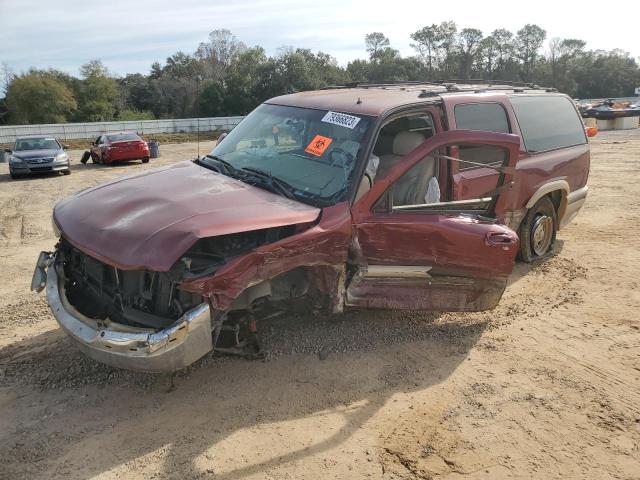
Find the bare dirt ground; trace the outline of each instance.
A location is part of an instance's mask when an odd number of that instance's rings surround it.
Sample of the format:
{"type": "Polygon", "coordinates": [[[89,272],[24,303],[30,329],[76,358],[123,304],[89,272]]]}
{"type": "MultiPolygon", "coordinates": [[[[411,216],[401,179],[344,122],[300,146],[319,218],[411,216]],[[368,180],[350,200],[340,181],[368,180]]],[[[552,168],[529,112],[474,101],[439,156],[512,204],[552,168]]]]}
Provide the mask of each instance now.
{"type": "Polygon", "coordinates": [[[54,202],[75,191],[118,176],[194,156],[194,144],[162,145],[162,158],[146,166],[103,167],[77,164],[81,151],[71,152],[75,163],[72,176],[9,180],[6,163],[0,167],[0,478],[176,478],[256,479],[345,478],[495,479],[500,478],[640,479],[640,132],[602,133],[594,139],[589,199],[577,220],[559,234],[558,255],[535,267],[518,264],[499,308],[483,314],[433,314],[354,311],[335,318],[287,318],[263,326],[264,342],[271,353],[266,362],[212,357],[177,375],[173,390],[168,377],[128,373],[97,364],[76,351],[57,327],[42,297],[27,291],[37,253],[55,243],[49,220],[54,202]]]}

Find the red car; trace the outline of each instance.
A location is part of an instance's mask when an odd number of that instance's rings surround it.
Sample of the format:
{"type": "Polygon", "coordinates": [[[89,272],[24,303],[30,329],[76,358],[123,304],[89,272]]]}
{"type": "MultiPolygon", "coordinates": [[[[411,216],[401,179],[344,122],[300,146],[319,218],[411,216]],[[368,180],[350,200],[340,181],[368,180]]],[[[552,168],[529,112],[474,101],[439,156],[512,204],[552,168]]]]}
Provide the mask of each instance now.
{"type": "Polygon", "coordinates": [[[479,311],[494,308],[502,296],[518,252],[524,261],[540,261],[553,253],[556,233],[573,219],[586,201],[591,147],[573,100],[550,89],[518,84],[369,84],[294,94],[271,99],[252,112],[206,156],[91,188],[57,203],[52,222],[59,239],[54,252],[40,253],[31,288],[45,291],[54,316],[80,349],[97,360],[119,367],[148,371],[170,371],[185,367],[212,350],[252,355],[260,348],[256,336],[263,321],[282,312],[316,311],[339,312],[352,307],[449,311],[479,311]]]}
{"type": "Polygon", "coordinates": [[[144,163],[148,163],[150,156],[148,144],[134,132],[120,132],[118,133],[109,133],[99,136],[92,144],[90,155],[93,162],[109,164],[117,162],[140,160],[144,163]]]}

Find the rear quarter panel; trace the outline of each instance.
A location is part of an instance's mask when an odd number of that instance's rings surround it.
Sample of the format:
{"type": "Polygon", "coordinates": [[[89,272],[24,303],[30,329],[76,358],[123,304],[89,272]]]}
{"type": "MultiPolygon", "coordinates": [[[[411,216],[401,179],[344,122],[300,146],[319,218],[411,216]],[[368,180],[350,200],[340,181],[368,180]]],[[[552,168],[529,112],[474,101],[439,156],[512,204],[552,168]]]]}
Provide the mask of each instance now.
{"type": "Polygon", "coordinates": [[[590,148],[588,143],[571,147],[534,154],[521,151],[516,168],[515,180],[521,184],[513,201],[513,209],[524,208],[529,200],[537,190],[546,184],[558,180],[564,180],[569,184],[570,193],[586,185],[590,166],[590,148]]]}

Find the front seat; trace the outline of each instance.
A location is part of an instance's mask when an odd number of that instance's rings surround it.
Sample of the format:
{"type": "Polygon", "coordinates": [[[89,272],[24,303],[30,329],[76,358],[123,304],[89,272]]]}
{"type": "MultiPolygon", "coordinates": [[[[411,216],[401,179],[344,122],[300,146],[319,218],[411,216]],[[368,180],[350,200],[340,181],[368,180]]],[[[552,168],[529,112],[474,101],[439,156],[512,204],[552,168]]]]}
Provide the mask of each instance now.
{"type": "MultiPolygon", "coordinates": [[[[429,186],[430,179],[435,176],[435,159],[429,155],[426,159],[420,162],[402,176],[395,184],[393,188],[393,205],[416,205],[425,203],[425,199],[429,186]]],[[[378,170],[378,176],[386,173],[401,158],[409,153],[423,143],[427,139],[421,134],[416,132],[406,131],[401,131],[395,137],[393,143],[393,154],[382,155],[380,158],[380,166],[378,170]]]]}
{"type": "Polygon", "coordinates": [[[420,133],[408,131],[402,131],[394,136],[392,147],[392,154],[385,154],[380,156],[380,164],[378,169],[377,176],[385,174],[395,165],[400,158],[406,155],[425,141],[425,137],[420,133]]]}

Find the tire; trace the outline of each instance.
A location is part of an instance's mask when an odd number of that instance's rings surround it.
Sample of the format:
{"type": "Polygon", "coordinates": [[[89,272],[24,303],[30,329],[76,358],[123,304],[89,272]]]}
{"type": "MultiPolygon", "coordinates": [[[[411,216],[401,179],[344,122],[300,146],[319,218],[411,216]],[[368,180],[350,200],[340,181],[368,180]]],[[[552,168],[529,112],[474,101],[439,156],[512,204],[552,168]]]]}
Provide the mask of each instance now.
{"type": "Polygon", "coordinates": [[[14,180],[19,178],[19,175],[16,174],[12,172],[10,172],[10,178],[14,180]]]}
{"type": "Polygon", "coordinates": [[[71,172],[70,168],[66,170],[65,170],[61,173],[63,173],[63,175],[67,176],[71,174],[71,172]]]}
{"type": "Polygon", "coordinates": [[[545,196],[538,201],[527,213],[520,228],[521,252],[521,257],[524,262],[530,263],[547,257],[551,255],[553,251],[555,243],[558,224],[555,206],[549,197],[545,196]]]}
{"type": "Polygon", "coordinates": [[[146,156],[148,157],[145,157],[141,159],[143,164],[145,164],[149,162],[150,157],[146,156]]]}
{"type": "Polygon", "coordinates": [[[89,151],[85,151],[81,159],[81,163],[84,164],[86,164],[89,159],[90,157],[91,159],[91,152],[89,151]]]}

